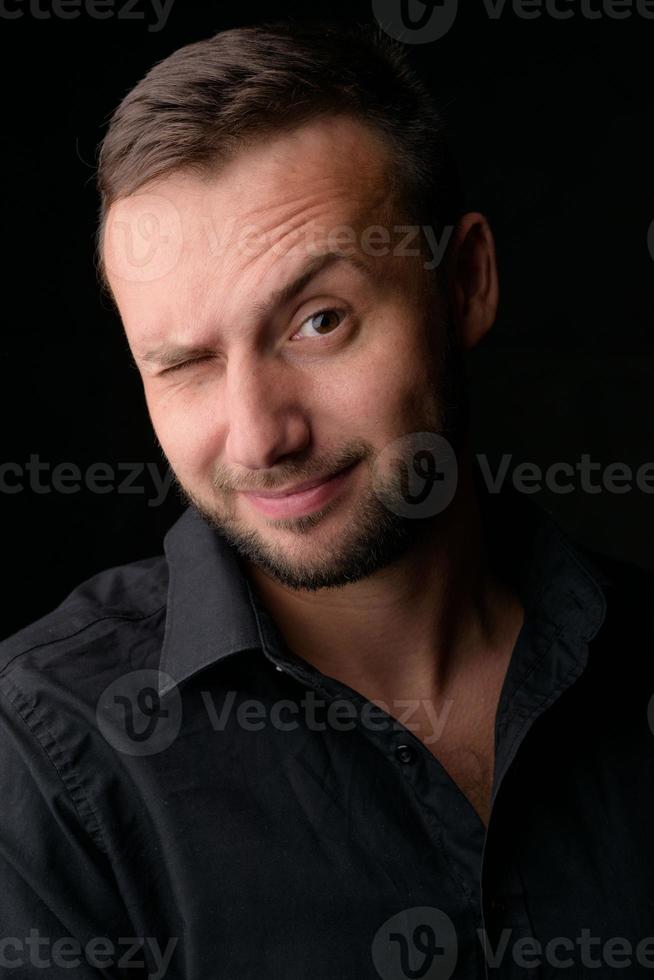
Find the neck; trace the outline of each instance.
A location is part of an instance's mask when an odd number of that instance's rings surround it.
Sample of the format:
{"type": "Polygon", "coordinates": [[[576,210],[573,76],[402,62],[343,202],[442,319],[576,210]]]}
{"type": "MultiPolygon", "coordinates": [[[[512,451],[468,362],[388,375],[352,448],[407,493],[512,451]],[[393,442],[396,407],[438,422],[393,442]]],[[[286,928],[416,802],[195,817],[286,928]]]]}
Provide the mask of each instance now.
{"type": "Polygon", "coordinates": [[[296,592],[285,588],[250,562],[248,568],[253,581],[291,650],[325,674],[339,680],[371,699],[426,698],[441,701],[460,689],[460,683],[478,672],[480,677],[509,655],[522,620],[522,607],[516,594],[493,572],[485,546],[481,517],[468,456],[460,464],[459,481],[454,499],[439,520],[403,558],[365,579],[338,589],[325,589],[314,592],[296,592]]]}

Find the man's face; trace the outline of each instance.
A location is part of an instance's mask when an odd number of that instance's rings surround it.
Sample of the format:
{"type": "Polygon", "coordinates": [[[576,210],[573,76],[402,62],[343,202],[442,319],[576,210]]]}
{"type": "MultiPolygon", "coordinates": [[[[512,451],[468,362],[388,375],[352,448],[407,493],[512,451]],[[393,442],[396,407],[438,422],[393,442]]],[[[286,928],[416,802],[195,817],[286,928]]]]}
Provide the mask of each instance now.
{"type": "Polygon", "coordinates": [[[404,554],[425,530],[423,521],[401,516],[384,504],[398,482],[398,460],[389,459],[380,467],[380,453],[399,437],[418,432],[443,432],[445,315],[422,256],[400,254],[405,233],[393,230],[408,223],[399,215],[389,184],[391,160],[386,148],[366,126],[346,117],[320,119],[246,149],[210,180],[179,172],[113,205],[104,242],[107,274],[140,375],[154,430],[183,496],[247,558],[290,589],[312,589],[359,580],[404,554]],[[257,499],[252,493],[277,491],[339,472],[347,467],[347,473],[309,494],[283,500],[257,499]],[[159,252],[150,264],[135,256],[134,236],[159,235],[159,252]],[[179,346],[196,350],[176,353],[166,367],[159,355],[179,346]],[[282,295],[280,290],[309,270],[299,288],[282,295]]]}

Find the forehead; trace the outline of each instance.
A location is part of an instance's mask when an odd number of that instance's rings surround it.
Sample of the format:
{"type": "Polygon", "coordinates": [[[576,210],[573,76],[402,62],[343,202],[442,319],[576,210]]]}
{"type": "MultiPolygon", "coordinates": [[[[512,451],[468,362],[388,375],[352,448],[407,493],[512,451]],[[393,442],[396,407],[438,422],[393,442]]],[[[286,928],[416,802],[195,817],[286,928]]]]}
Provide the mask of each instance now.
{"type": "Polygon", "coordinates": [[[394,171],[392,151],[384,137],[369,124],[347,115],[318,117],[299,126],[273,136],[267,135],[238,155],[220,173],[223,186],[242,189],[247,186],[250,193],[256,194],[260,181],[269,193],[274,190],[283,195],[296,183],[312,184],[316,181],[324,182],[356,198],[372,200],[388,193],[389,181],[394,171]]]}
{"type": "Polygon", "coordinates": [[[103,244],[110,271],[118,272],[120,247],[127,252],[137,236],[154,239],[174,232],[175,219],[180,221],[187,246],[206,233],[209,220],[217,227],[248,222],[266,228],[277,220],[310,220],[322,205],[335,211],[349,211],[353,219],[390,203],[396,165],[389,144],[370,125],[348,116],[327,116],[312,120],[288,132],[262,138],[212,174],[202,178],[183,169],[149,184],[132,195],[115,202],[109,210],[103,244]],[[125,221],[130,225],[128,236],[125,221]]]}
{"type": "Polygon", "coordinates": [[[172,313],[199,318],[202,298],[228,305],[227,288],[258,290],[266,280],[291,272],[307,255],[307,249],[323,247],[327,238],[343,241],[343,229],[350,229],[353,251],[364,228],[377,223],[387,227],[394,209],[392,152],[382,137],[365,124],[349,117],[323,117],[249,147],[210,177],[179,171],[114,204],[109,212],[104,239],[106,273],[126,327],[137,318],[143,323],[165,304],[172,313]]]}

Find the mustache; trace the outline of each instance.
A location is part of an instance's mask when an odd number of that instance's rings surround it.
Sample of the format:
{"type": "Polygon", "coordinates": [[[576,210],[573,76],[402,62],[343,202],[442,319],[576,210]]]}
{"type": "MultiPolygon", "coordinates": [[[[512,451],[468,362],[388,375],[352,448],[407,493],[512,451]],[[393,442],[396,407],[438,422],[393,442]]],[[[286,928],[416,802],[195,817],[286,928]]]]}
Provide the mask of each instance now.
{"type": "Polygon", "coordinates": [[[334,475],[367,457],[368,451],[363,455],[359,451],[350,451],[336,459],[326,460],[320,465],[315,465],[309,469],[299,465],[283,465],[273,474],[260,475],[256,484],[240,485],[240,481],[229,476],[224,467],[218,468],[212,480],[213,489],[228,493],[245,492],[255,493],[260,492],[274,492],[290,485],[295,485],[314,480],[321,480],[334,475]]]}

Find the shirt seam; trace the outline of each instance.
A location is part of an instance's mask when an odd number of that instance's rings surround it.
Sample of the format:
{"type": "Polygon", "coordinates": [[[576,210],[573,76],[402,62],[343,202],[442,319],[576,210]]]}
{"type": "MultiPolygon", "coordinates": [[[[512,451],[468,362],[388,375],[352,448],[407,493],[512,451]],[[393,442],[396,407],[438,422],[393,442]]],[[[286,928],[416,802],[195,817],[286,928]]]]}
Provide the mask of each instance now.
{"type": "Polygon", "coordinates": [[[71,633],[52,639],[37,643],[20,651],[13,656],[4,664],[0,670],[0,677],[4,676],[9,668],[18,658],[33,652],[38,649],[51,646],[55,644],[75,638],[85,631],[100,623],[110,620],[121,622],[139,622],[157,614],[167,607],[165,601],[154,610],[141,616],[131,617],[118,615],[117,614],[99,617],[88,623],[71,633]]]}
{"type": "Polygon", "coordinates": [[[65,758],[64,750],[33,705],[30,705],[23,692],[6,677],[0,691],[12,706],[51,764],[64,787],[82,826],[107,857],[110,853],[105,841],[101,825],[96,811],[84,790],[78,776],[73,767],[65,758]],[[48,737],[44,739],[39,732],[39,727],[48,737]],[[84,815],[83,810],[87,810],[90,817],[84,815]],[[58,766],[56,756],[62,761],[58,766]],[[32,724],[32,716],[36,723],[32,724]]]}

